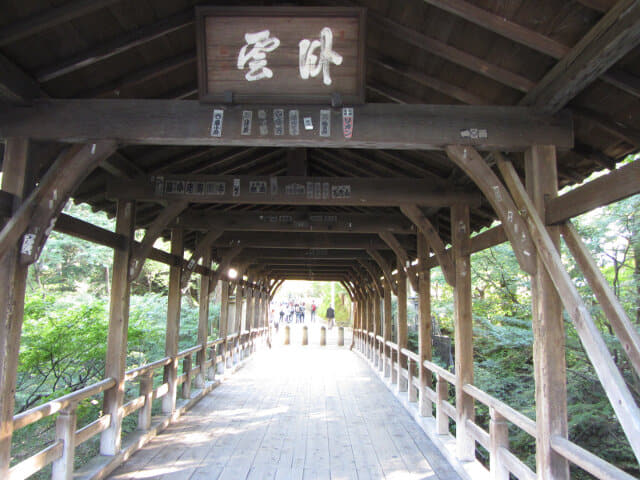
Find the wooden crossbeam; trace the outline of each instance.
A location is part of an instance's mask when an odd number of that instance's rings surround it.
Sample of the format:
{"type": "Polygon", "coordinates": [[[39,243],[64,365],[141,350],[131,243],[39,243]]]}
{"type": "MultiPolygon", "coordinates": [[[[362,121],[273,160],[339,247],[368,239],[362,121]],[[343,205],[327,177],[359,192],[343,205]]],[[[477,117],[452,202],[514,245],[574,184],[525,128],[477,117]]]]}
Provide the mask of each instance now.
{"type": "Polygon", "coordinates": [[[640,459],[640,411],[626,385],[601,335],[580,295],[563,265],[560,255],[534,205],[521,182],[515,169],[511,163],[498,158],[498,165],[503,177],[520,208],[527,211],[527,225],[540,256],[566,310],[574,325],[588,356],[627,437],[636,457],[640,459]]]}
{"type": "Polygon", "coordinates": [[[380,275],[375,269],[371,262],[360,259],[358,262],[365,270],[368,274],[375,288],[378,295],[383,296],[383,288],[380,281],[380,275]]]}
{"type": "MultiPolygon", "coordinates": [[[[525,272],[532,274],[536,271],[534,246],[526,231],[525,224],[509,193],[500,180],[477,151],[471,147],[453,146],[447,147],[446,151],[450,159],[456,163],[476,184],[484,194],[487,199],[500,219],[511,244],[519,264],[525,272]]],[[[500,156],[499,152],[493,155],[500,156]]]]}
{"type": "Polygon", "coordinates": [[[519,104],[535,106],[542,112],[552,113],[560,110],[579,93],[636,46],[640,41],[640,2],[636,0],[619,0],[604,16],[542,79],[538,84],[525,95],[519,104]]]}
{"type": "Polygon", "coordinates": [[[636,160],[609,173],[549,201],[546,206],[546,224],[549,225],[565,221],[594,209],[631,196],[640,193],[640,161],[636,160]]]}
{"type": "MultiPolygon", "coordinates": [[[[328,249],[357,250],[371,248],[383,250],[390,249],[377,235],[334,233],[290,233],[284,236],[277,232],[242,232],[226,231],[219,239],[214,242],[213,246],[222,248],[237,244],[241,245],[246,248],[261,248],[268,249],[272,248],[279,249],[283,248],[292,249],[328,249]]],[[[401,238],[400,241],[404,248],[409,249],[413,248],[409,239],[401,238]]]]}
{"type": "Polygon", "coordinates": [[[149,226],[146,231],[142,242],[134,247],[130,261],[129,270],[129,281],[134,281],[140,274],[147,258],[152,249],[155,242],[171,222],[188,206],[188,202],[184,201],[179,201],[170,204],[161,211],[149,226]]]}
{"type": "Polygon", "coordinates": [[[338,177],[277,177],[255,176],[167,175],[162,177],[143,177],[132,182],[115,179],[107,185],[107,198],[134,199],[141,201],[165,201],[188,200],[193,203],[262,204],[285,205],[393,206],[409,203],[427,206],[442,207],[462,203],[479,206],[481,198],[479,194],[443,186],[429,179],[338,177]]]}
{"type": "Polygon", "coordinates": [[[186,212],[179,216],[179,224],[184,228],[192,230],[204,230],[265,231],[294,232],[375,233],[381,231],[387,231],[395,233],[410,234],[415,232],[413,226],[404,216],[388,214],[338,214],[330,211],[318,212],[274,211],[262,211],[258,212],[229,212],[214,216],[207,213],[191,212],[186,212]]]}
{"type": "MultiPolygon", "coordinates": [[[[317,130],[301,130],[299,135],[259,135],[255,125],[250,135],[240,135],[243,111],[252,110],[256,119],[259,108],[271,114],[273,109],[282,107],[266,105],[262,107],[237,105],[216,107],[189,100],[174,101],[170,100],[78,99],[39,101],[28,107],[10,107],[0,111],[0,138],[27,136],[37,139],[80,142],[104,138],[117,138],[124,143],[168,145],[236,145],[243,146],[408,149],[441,149],[450,144],[472,145],[482,150],[521,151],[533,144],[552,144],[561,149],[571,148],[573,144],[573,129],[569,113],[551,116],[534,113],[531,109],[520,107],[370,104],[354,107],[354,127],[352,139],[344,138],[342,130],[342,111],[338,108],[329,109],[332,127],[326,137],[319,136],[317,130]],[[213,108],[224,109],[220,137],[211,135],[213,108]]],[[[300,105],[289,107],[297,109],[301,117],[311,117],[317,126],[320,107],[300,105]]]]}
{"type": "Polygon", "coordinates": [[[62,76],[138,47],[159,38],[163,37],[193,24],[194,20],[193,7],[181,13],[162,19],[155,23],[145,26],[133,31],[122,34],[110,41],[104,42],[83,52],[46,67],[37,72],[35,76],[39,82],[47,82],[62,76]]]}
{"type": "Polygon", "coordinates": [[[367,259],[371,257],[365,252],[360,252],[356,250],[322,249],[293,249],[277,248],[269,249],[245,248],[243,255],[239,258],[253,260],[257,262],[266,262],[275,260],[316,261],[348,260],[367,259]]]}

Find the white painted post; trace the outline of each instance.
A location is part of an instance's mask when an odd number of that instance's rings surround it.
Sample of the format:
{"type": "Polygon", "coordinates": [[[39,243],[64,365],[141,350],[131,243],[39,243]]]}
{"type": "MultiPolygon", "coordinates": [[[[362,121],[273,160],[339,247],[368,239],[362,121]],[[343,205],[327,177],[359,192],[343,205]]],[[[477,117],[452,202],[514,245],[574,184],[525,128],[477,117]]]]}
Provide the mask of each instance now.
{"type": "Polygon", "coordinates": [[[344,326],[343,328],[342,326],[338,328],[338,346],[344,346],[344,326]]]}
{"type": "Polygon", "coordinates": [[[322,346],[326,346],[326,330],[325,326],[321,326],[320,331],[320,345],[322,346]]]}
{"type": "Polygon", "coordinates": [[[151,427],[153,391],[153,371],[151,370],[139,376],[139,395],[145,397],[145,402],[143,407],[138,411],[138,430],[146,431],[151,427]]]}
{"type": "Polygon", "coordinates": [[[305,324],[302,328],[302,345],[304,346],[308,345],[308,328],[305,324]]]}
{"type": "Polygon", "coordinates": [[[500,457],[498,454],[499,449],[503,447],[508,449],[509,445],[509,435],[507,421],[492,407],[490,407],[490,422],[489,426],[490,440],[490,472],[492,480],[510,480],[509,470],[500,461],[500,457]]]}
{"type": "Polygon", "coordinates": [[[60,412],[56,421],[56,440],[63,442],[63,449],[61,457],[53,462],[52,467],[52,480],[73,480],[75,449],[75,436],[77,419],[77,415],[76,411],[77,405],[71,404],[60,412]]]}

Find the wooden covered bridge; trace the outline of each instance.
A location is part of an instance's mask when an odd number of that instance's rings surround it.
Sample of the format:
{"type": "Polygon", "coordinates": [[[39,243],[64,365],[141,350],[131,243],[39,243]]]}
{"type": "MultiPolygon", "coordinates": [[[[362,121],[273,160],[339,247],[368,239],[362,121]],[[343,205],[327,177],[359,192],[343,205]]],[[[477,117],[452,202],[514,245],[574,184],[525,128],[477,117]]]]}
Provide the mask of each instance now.
{"type": "Polygon", "coordinates": [[[52,463],[54,479],[104,478],[121,465],[114,478],[292,478],[472,478],[567,479],[571,463],[601,479],[632,477],[568,440],[563,309],[574,324],[635,455],[640,459],[640,412],[556,250],[562,237],[585,275],[634,368],[640,373],[640,341],[635,330],[569,221],[572,217],[640,192],[640,161],[616,169],[617,163],[640,148],[640,0],[513,0],[444,0],[297,2],[298,6],[272,7],[273,2],[233,2],[234,8],[201,8],[192,0],[4,0],[0,6],[0,137],[3,141],[0,204],[5,219],[0,237],[0,478],[22,479],[52,463]],[[27,272],[53,229],[114,249],[106,370],[102,382],[14,416],[14,398],[27,272]],[[474,386],[470,254],[509,241],[521,268],[532,278],[536,418],[530,419],[474,386]],[[355,305],[352,347],[276,349],[267,321],[268,302],[282,283],[290,279],[341,281],[355,305]],[[165,359],[125,371],[130,286],[148,258],[170,265],[165,359]],[[455,372],[442,369],[431,361],[430,271],[438,267],[455,292],[455,372]],[[57,413],[57,441],[18,465],[11,462],[12,432],[57,413]],[[194,348],[178,352],[180,293],[192,275],[200,275],[200,328],[194,348]],[[70,198],[117,217],[114,233],[61,213],[70,198]],[[215,467],[200,473],[173,454],[182,441],[216,445],[207,452],[215,467]],[[509,451],[509,428],[521,429],[535,439],[537,464],[532,470],[509,451]],[[407,350],[407,288],[419,297],[419,352],[407,350]],[[76,403],[104,391],[103,415],[77,431],[76,403]],[[74,474],[74,447],[100,434],[100,456],[74,474]],[[208,296],[221,286],[220,339],[208,341],[208,296]],[[312,373],[319,354],[335,373],[274,379],[264,365],[312,373]],[[306,421],[308,465],[293,449],[300,437],[275,435],[306,421]],[[263,444],[246,435],[231,445],[224,436],[238,427],[274,441],[263,444]],[[473,422],[477,406],[488,406],[492,417],[488,432],[473,422]],[[123,417],[138,413],[138,432],[131,438],[122,436],[123,417]],[[391,342],[391,296],[398,296],[397,342],[391,342]],[[604,175],[560,196],[558,191],[604,169],[604,175]],[[474,460],[478,444],[490,452],[488,470],[474,460]],[[261,358],[230,376],[240,361],[259,349],[261,358]],[[314,420],[335,407],[339,420],[325,425],[314,420]],[[139,383],[140,396],[124,403],[124,388],[139,383]],[[171,238],[171,252],[153,248],[158,237],[171,238]],[[353,455],[338,459],[329,448],[340,444],[353,455]],[[152,416],[153,401],[161,399],[163,416],[152,416]],[[165,372],[160,386],[151,383],[154,371],[165,372]],[[327,402],[300,406],[297,399],[327,402]],[[134,230],[145,229],[144,237],[135,241],[134,230]],[[230,266],[241,274],[228,279],[230,266]],[[243,403],[231,394],[244,391],[243,403]]]}

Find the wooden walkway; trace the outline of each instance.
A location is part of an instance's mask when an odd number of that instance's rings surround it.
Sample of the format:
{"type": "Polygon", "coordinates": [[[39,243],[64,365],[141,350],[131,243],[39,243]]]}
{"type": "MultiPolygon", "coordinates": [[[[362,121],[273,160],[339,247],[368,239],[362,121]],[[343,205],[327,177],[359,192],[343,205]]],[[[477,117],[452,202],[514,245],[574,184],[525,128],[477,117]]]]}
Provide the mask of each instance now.
{"type": "Polygon", "coordinates": [[[454,480],[459,478],[436,448],[362,359],[345,347],[292,346],[284,347],[274,345],[274,349],[257,354],[240,370],[200,402],[177,422],[169,427],[111,475],[112,480],[141,479],[183,480],[294,479],[351,479],[454,480]]]}

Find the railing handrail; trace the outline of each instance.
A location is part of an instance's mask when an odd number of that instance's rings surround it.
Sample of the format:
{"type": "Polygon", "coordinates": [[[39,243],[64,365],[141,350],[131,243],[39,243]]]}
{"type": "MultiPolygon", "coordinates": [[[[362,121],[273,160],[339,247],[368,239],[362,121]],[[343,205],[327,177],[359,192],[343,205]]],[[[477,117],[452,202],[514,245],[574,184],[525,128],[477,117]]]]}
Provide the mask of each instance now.
{"type": "Polygon", "coordinates": [[[423,366],[432,372],[440,376],[444,379],[450,384],[454,385],[456,381],[456,376],[452,373],[440,366],[428,360],[423,361],[423,366]]]}
{"type": "Polygon", "coordinates": [[[398,344],[391,341],[386,341],[386,345],[392,349],[393,349],[397,351],[398,349],[398,344]]]}
{"type": "Polygon", "coordinates": [[[632,480],[636,478],[630,475],[594,454],[586,450],[567,439],[558,435],[552,435],[550,439],[551,443],[551,447],[555,452],[582,469],[600,479],[623,480],[632,480]]]}
{"type": "Polygon", "coordinates": [[[420,360],[419,355],[412,351],[407,349],[408,348],[402,348],[400,352],[408,358],[417,363],[419,363],[420,360]]]}
{"type": "Polygon", "coordinates": [[[62,410],[74,402],[79,402],[85,399],[102,392],[116,385],[116,380],[113,378],[108,378],[96,383],[95,383],[51,401],[23,412],[13,417],[13,429],[16,430],[23,428],[39,420],[62,410]]]}
{"type": "Polygon", "coordinates": [[[189,348],[177,353],[176,357],[177,359],[181,359],[187,356],[202,350],[202,346],[201,344],[189,348]]]}
{"type": "Polygon", "coordinates": [[[138,367],[129,370],[125,372],[125,381],[129,381],[151,370],[167,365],[171,362],[171,357],[163,357],[163,358],[148,364],[138,367]]]}
{"type": "Polygon", "coordinates": [[[488,407],[494,408],[496,411],[506,419],[530,435],[535,438],[537,436],[536,427],[536,422],[525,415],[519,412],[508,405],[476,387],[476,386],[469,384],[465,384],[463,387],[463,391],[488,407]]]}

